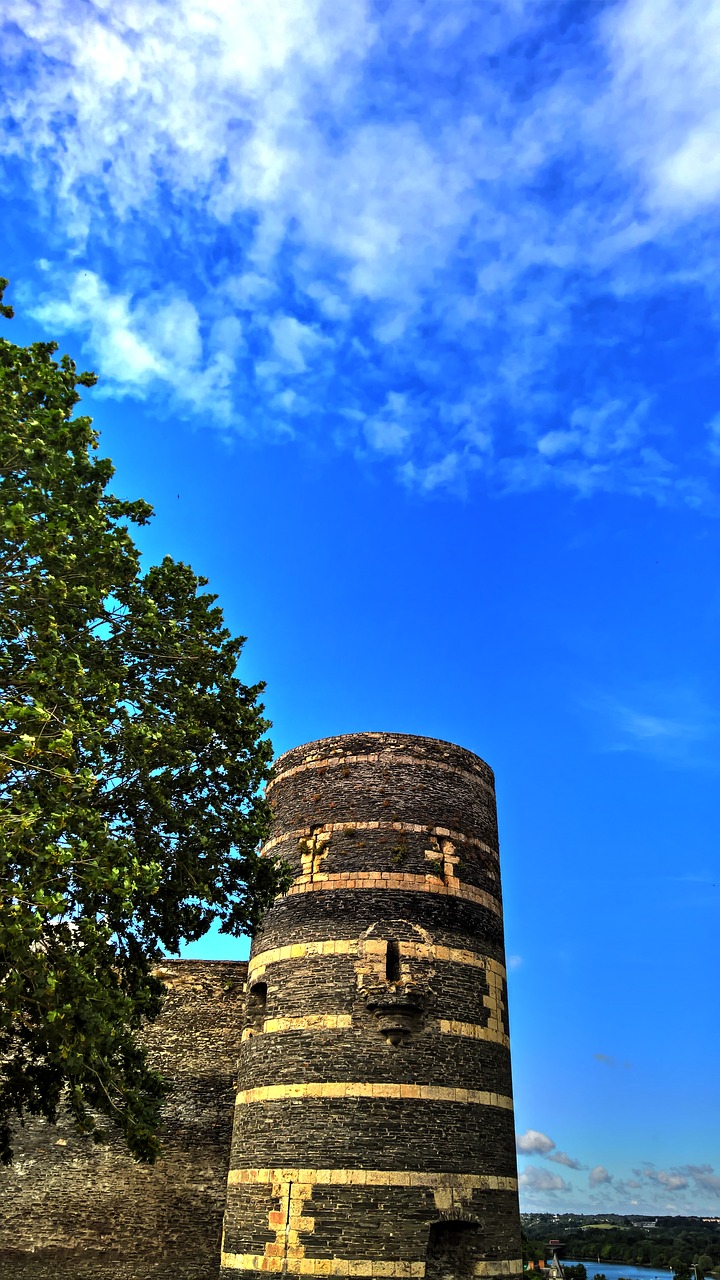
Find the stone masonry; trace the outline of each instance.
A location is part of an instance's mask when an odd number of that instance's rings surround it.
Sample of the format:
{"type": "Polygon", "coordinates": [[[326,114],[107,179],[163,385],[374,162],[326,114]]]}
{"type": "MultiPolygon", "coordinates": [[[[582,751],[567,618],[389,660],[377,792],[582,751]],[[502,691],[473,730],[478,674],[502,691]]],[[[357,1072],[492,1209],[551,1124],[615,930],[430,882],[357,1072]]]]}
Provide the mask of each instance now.
{"type": "Polygon", "coordinates": [[[222,1255],[221,1280],[263,1270],[288,1276],[451,1277],[512,1275],[521,1272],[516,1171],[494,786],[491,770],[470,752],[435,740],[388,734],[353,734],[297,747],[278,760],[270,793],[276,824],[267,848],[289,863],[295,876],[288,893],[272,906],[253,942],[248,975],[248,1018],[242,1042],[222,1255]]]}
{"type": "Polygon", "coordinates": [[[245,993],[246,963],[169,960],[161,972],[168,989],[162,1017],[147,1030],[146,1041],[152,1061],[172,1081],[173,1091],[165,1106],[163,1141],[166,1156],[153,1167],[136,1163],[117,1139],[101,1146],[78,1134],[69,1119],[54,1126],[31,1121],[18,1133],[14,1166],[0,1171],[0,1280],[217,1280],[232,1123],[232,1104],[245,993]]]}
{"type": "Polygon", "coordinates": [[[21,1154],[7,1178],[0,1238],[0,1280],[228,1280],[261,1272],[293,1277],[509,1277],[522,1273],[501,904],[493,775],[487,765],[467,750],[433,739],[367,732],[326,739],[290,751],[278,759],[270,789],[275,825],[264,850],[289,862],[293,877],[289,891],[270,908],[253,942],[250,964],[171,961],[166,972],[170,993],[161,1019],[147,1032],[151,1055],[176,1086],[165,1114],[165,1159],[152,1169],[137,1165],[116,1146],[96,1148],[66,1127],[30,1126],[24,1133],[21,1154]]]}

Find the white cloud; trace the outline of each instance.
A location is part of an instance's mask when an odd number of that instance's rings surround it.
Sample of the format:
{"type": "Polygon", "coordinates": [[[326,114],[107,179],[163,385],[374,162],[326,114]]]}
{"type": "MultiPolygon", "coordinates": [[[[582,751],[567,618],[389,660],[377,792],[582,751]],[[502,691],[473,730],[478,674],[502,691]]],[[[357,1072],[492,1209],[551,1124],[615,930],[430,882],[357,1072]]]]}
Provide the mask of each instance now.
{"type": "Polygon", "coordinates": [[[545,457],[552,458],[575,450],[581,441],[581,433],[574,430],[553,430],[540,437],[537,442],[538,451],[545,457]]]}
{"type": "MultiPolygon", "coordinates": [[[[119,294],[113,296],[95,273],[83,272],[76,275],[65,298],[57,296],[36,307],[33,314],[52,328],[67,332],[79,317],[91,334],[90,345],[106,376],[122,386],[128,387],[168,373],[160,350],[161,340],[152,344],[147,337],[139,337],[139,330],[149,328],[132,308],[130,296],[119,294]]],[[[160,334],[166,333],[165,316],[160,316],[160,334]]]]}
{"type": "Polygon", "coordinates": [[[426,466],[418,466],[412,461],[407,462],[400,470],[401,477],[407,486],[423,493],[430,493],[436,490],[457,487],[459,479],[464,476],[465,472],[461,464],[461,455],[453,451],[426,466]]]}
{"type": "Polygon", "coordinates": [[[390,392],[380,413],[368,419],[364,425],[365,439],[372,449],[379,453],[390,454],[399,454],[405,450],[411,438],[414,425],[406,396],[396,392],[390,392]]]}
{"type": "Polygon", "coordinates": [[[302,372],[307,369],[307,359],[317,347],[322,345],[327,340],[311,326],[303,324],[293,317],[286,315],[274,316],[269,325],[275,351],[280,360],[286,363],[293,371],[302,372]]]}
{"type": "Polygon", "coordinates": [[[292,151],[284,141],[284,130],[292,125],[305,78],[338,70],[343,58],[360,59],[373,35],[362,0],[348,0],[340,23],[323,0],[221,2],[217,0],[179,0],[170,10],[158,0],[78,7],[61,0],[49,0],[40,7],[25,0],[11,0],[4,12],[45,59],[40,76],[27,96],[16,96],[12,108],[23,130],[22,142],[31,146],[39,160],[60,126],[66,145],[54,154],[64,192],[72,199],[81,184],[104,173],[103,190],[119,213],[140,207],[157,193],[158,178],[170,180],[178,190],[242,194],[247,187],[258,202],[272,198],[282,183],[292,151]],[[217,169],[222,160],[229,164],[229,180],[218,184],[217,169]],[[243,128],[252,130],[247,145],[232,145],[233,137],[244,138],[243,128]]]}
{"type": "Polygon", "coordinates": [[[516,1140],[516,1144],[518,1152],[527,1153],[544,1154],[552,1150],[555,1146],[555,1142],[547,1135],[539,1131],[529,1129],[523,1134],[518,1136],[516,1140]]]}
{"type": "Polygon", "coordinates": [[[203,343],[197,309],[183,292],[172,290],[137,298],[128,293],[113,293],[94,272],[78,272],[66,282],[64,294],[60,285],[40,303],[30,308],[30,313],[56,332],[65,333],[81,322],[86,335],[84,351],[100,371],[113,394],[142,394],[155,382],[171,384],[180,403],[214,417],[221,422],[229,418],[232,405],[229,389],[243,341],[241,325],[234,316],[225,316],[214,322],[203,343]]]}
{"type": "Polygon", "coordinates": [[[656,1170],[653,1168],[647,1168],[643,1171],[645,1177],[652,1182],[662,1187],[667,1191],[673,1191],[673,1192],[685,1190],[689,1185],[689,1181],[688,1177],[677,1171],[656,1170]]]}
{"type": "Polygon", "coordinates": [[[571,1190],[570,1186],[560,1175],[552,1173],[551,1171],[533,1166],[527,1166],[519,1175],[519,1185],[521,1189],[533,1192],[551,1192],[561,1191],[566,1192],[571,1190]]]}
{"type": "Polygon", "coordinates": [[[588,1180],[590,1187],[595,1187],[611,1183],[613,1179],[612,1175],[608,1171],[603,1165],[597,1165],[590,1171],[588,1180]]]}
{"type": "MultiPolygon", "coordinates": [[[[303,394],[285,401],[290,430],[312,431],[399,461],[398,478],[420,492],[461,491],[474,474],[505,490],[558,484],[584,497],[609,489],[696,505],[708,500],[680,424],[663,422],[656,386],[623,359],[627,348],[644,344],[647,300],[691,290],[709,328],[720,324],[719,239],[711,221],[720,198],[719,5],[699,0],[632,0],[590,8],[566,40],[553,39],[554,7],[529,2],[489,7],[480,26],[470,4],[415,6],[394,0],[381,12],[360,0],[188,0],[73,4],[71,0],[8,0],[5,55],[9,123],[4,146],[24,163],[48,231],[46,277],[72,254],[84,253],[91,270],[35,309],[46,324],[77,332],[116,391],[147,396],[164,383],[183,407],[253,431],[252,404],[260,415],[302,379],[303,394]],[[387,409],[393,393],[406,397],[402,414],[387,409]],[[527,41],[533,45],[533,79],[527,83],[527,41]],[[336,428],[359,413],[358,432],[336,428]],[[390,48],[400,73],[386,65],[390,48]]],[[[714,418],[707,431],[710,451],[720,452],[714,418]]],[[[644,736],[662,736],[650,717],[644,736]]]]}
{"type": "Polygon", "coordinates": [[[373,449],[381,453],[397,453],[402,452],[409,439],[410,434],[409,429],[399,421],[379,417],[369,419],[365,426],[365,437],[373,449]]]}
{"type": "Polygon", "coordinates": [[[720,7],[711,0],[631,0],[608,11],[603,25],[611,59],[612,81],[609,99],[615,106],[624,105],[623,127],[617,137],[627,163],[634,165],[644,180],[651,210],[682,218],[702,208],[720,197],[720,161],[716,144],[720,131],[720,96],[718,92],[717,68],[720,57],[720,7]]]}
{"type": "MultiPolygon", "coordinates": [[[[583,1167],[578,1161],[569,1156],[566,1152],[554,1150],[556,1144],[549,1136],[539,1131],[529,1129],[523,1134],[516,1137],[516,1146],[519,1153],[539,1155],[571,1169],[577,1170],[583,1167]]],[[[532,1166],[528,1166],[528,1171],[533,1177],[542,1171],[534,1170],[532,1166]]],[[[551,1178],[555,1175],[547,1175],[551,1178]]]]}

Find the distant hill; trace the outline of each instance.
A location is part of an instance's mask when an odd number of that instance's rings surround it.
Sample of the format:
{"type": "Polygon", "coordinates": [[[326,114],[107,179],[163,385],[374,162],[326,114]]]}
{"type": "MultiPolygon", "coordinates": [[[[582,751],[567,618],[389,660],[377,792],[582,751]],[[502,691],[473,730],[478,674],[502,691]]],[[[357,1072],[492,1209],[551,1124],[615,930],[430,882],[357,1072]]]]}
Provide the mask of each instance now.
{"type": "Polygon", "coordinates": [[[548,1257],[547,1242],[558,1237],[562,1242],[562,1257],[586,1259],[668,1268],[672,1267],[680,1280],[697,1270],[698,1279],[720,1268],[720,1219],[679,1216],[622,1215],[607,1213],[593,1215],[573,1214],[521,1213],[526,1260],[536,1260],[548,1257]]]}

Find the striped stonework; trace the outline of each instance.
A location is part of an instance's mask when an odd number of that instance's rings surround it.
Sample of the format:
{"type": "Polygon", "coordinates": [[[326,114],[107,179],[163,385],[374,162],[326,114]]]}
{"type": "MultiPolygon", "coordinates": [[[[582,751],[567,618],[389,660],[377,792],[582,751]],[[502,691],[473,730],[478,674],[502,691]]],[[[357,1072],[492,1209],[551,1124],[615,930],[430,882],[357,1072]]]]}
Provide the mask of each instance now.
{"type": "MultiPolygon", "coordinates": [[[[466,779],[474,786],[486,788],[494,800],[494,786],[491,780],[479,771],[468,771],[452,763],[447,763],[437,759],[419,759],[416,755],[384,752],[368,752],[355,754],[346,753],[337,758],[329,758],[309,759],[300,764],[280,769],[276,768],[274,776],[268,785],[268,791],[297,774],[326,770],[341,766],[345,769],[351,766],[369,765],[375,770],[384,766],[409,765],[414,772],[421,766],[431,767],[436,772],[446,770],[453,773],[454,779],[466,779]]],[[[365,735],[383,738],[388,735],[365,735]]],[[[485,774],[490,774],[490,770],[485,766],[485,774]]]]}
{"type": "Polygon", "coordinates": [[[495,896],[481,889],[463,883],[454,877],[449,884],[430,875],[409,874],[391,871],[373,872],[348,871],[334,874],[301,875],[295,878],[287,892],[287,896],[310,892],[339,890],[362,891],[372,890],[408,892],[452,896],[480,904],[498,915],[502,915],[502,905],[495,896]]]}
{"type": "MultiPolygon", "coordinates": [[[[458,1209],[470,1199],[474,1190],[496,1190],[516,1192],[517,1179],[500,1179],[479,1175],[432,1174],[419,1171],[312,1169],[240,1169],[230,1171],[228,1186],[267,1185],[280,1208],[268,1212],[268,1227],[275,1237],[267,1243],[262,1254],[223,1253],[224,1265],[232,1271],[290,1271],[299,1275],[425,1275],[425,1262],[307,1257],[304,1241],[314,1234],[313,1197],[321,1187],[338,1188],[397,1187],[426,1189],[431,1192],[437,1209],[441,1212],[446,1208],[458,1209]]],[[[521,1264],[499,1260],[474,1263],[473,1275],[492,1276],[508,1276],[522,1270],[521,1264]]]]}
{"type": "Polygon", "coordinates": [[[512,1098],[490,1092],[445,1086],[397,1083],[393,1082],[315,1082],[307,1083],[296,1082],[285,1084],[240,1090],[236,1096],[236,1106],[308,1098],[348,1099],[353,1098],[379,1098],[400,1100],[433,1101],[480,1105],[513,1110],[512,1098]]]}
{"type": "Polygon", "coordinates": [[[269,794],[276,822],[265,851],[286,858],[293,876],[289,891],[269,909],[253,942],[249,965],[247,1021],[242,1037],[220,1277],[266,1272],[288,1276],[440,1277],[452,1264],[459,1277],[509,1277],[520,1273],[519,1226],[501,905],[492,772],[476,757],[449,744],[398,735],[352,735],[300,747],[281,758],[269,794]],[[448,1263],[446,1253],[460,1248],[461,1263],[448,1263]]]}
{"type": "MultiPolygon", "coordinates": [[[[235,1271],[282,1273],[304,1276],[351,1277],[368,1277],[377,1280],[420,1280],[426,1276],[426,1261],[411,1262],[382,1260],[291,1258],[286,1255],[273,1256],[245,1254],[232,1254],[224,1252],[222,1256],[222,1266],[235,1271]]],[[[470,1274],[474,1277],[494,1277],[521,1276],[523,1271],[522,1259],[478,1262],[474,1264],[470,1274]]]]}
{"type": "Polygon", "coordinates": [[[228,1184],[260,1183],[269,1184],[276,1182],[328,1186],[381,1186],[426,1187],[434,1189],[457,1188],[466,1195],[474,1189],[486,1190],[517,1191],[517,1178],[501,1178],[491,1175],[459,1174],[452,1173],[403,1170],[341,1169],[307,1169],[286,1167],[277,1169],[257,1169],[243,1168],[230,1170],[228,1177],[228,1184]]]}
{"type": "Polygon", "coordinates": [[[283,1018],[272,1018],[264,1019],[260,1028],[256,1030],[249,1027],[244,1028],[242,1035],[243,1040],[249,1039],[253,1034],[275,1034],[287,1032],[324,1030],[350,1030],[352,1026],[352,1016],[340,1014],[325,1015],[321,1014],[309,1014],[304,1016],[283,1018]]]}
{"type": "Polygon", "coordinates": [[[346,1259],[333,1258],[327,1259],[299,1257],[285,1253],[278,1256],[228,1253],[224,1251],[222,1255],[222,1267],[235,1271],[282,1273],[300,1276],[364,1277],[411,1280],[425,1276],[425,1262],[346,1259]]]}
{"type": "MultiPolygon", "coordinates": [[[[316,956],[339,955],[356,955],[362,945],[357,938],[347,939],[325,940],[292,944],[256,953],[250,960],[248,972],[250,982],[256,979],[269,965],[316,956]]],[[[468,965],[488,970],[503,980],[506,976],[505,968],[490,957],[469,950],[425,943],[403,941],[398,944],[401,957],[458,965],[468,965]]],[[[365,943],[365,950],[369,949],[371,943],[365,943]]]]}
{"type": "MultiPolygon", "coordinates": [[[[412,967],[416,965],[468,965],[481,970],[487,983],[487,992],[483,997],[483,1003],[488,1012],[482,1022],[472,1022],[451,1018],[438,1018],[434,1028],[437,1033],[491,1041],[509,1047],[509,1038],[504,1028],[506,1024],[505,994],[506,976],[504,967],[493,959],[464,949],[407,941],[398,944],[399,967],[407,966],[408,977],[412,979],[412,967]]],[[[272,966],[295,961],[311,961],[325,957],[349,956],[355,959],[356,972],[365,964],[364,973],[380,978],[385,960],[386,943],[371,938],[363,940],[353,939],[325,940],[286,946],[259,953],[249,964],[249,983],[261,980],[272,966]]],[[[246,1027],[243,1033],[244,1040],[258,1034],[319,1029],[352,1031],[353,1023],[352,1014],[327,1014],[316,1013],[292,1017],[267,1018],[253,1027],[246,1027]]]]}
{"type": "MultiPolygon", "coordinates": [[[[429,828],[423,824],[417,823],[379,821],[355,821],[351,823],[328,823],[323,825],[323,832],[332,835],[339,832],[361,834],[368,832],[384,832],[419,835],[450,840],[460,845],[478,848],[497,861],[498,857],[497,850],[483,840],[471,837],[460,831],[442,827],[429,828]]],[[[307,839],[313,835],[314,827],[304,825],[268,840],[263,846],[263,852],[266,856],[281,847],[288,841],[295,842],[307,839]]]]}

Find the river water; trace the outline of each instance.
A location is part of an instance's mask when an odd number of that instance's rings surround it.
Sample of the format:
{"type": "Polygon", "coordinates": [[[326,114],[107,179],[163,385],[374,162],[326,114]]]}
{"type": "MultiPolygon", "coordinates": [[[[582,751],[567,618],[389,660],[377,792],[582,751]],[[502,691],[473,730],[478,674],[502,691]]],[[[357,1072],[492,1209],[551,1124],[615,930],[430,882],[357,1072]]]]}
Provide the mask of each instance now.
{"type": "Polygon", "coordinates": [[[663,1280],[670,1280],[673,1274],[670,1270],[649,1266],[640,1267],[629,1263],[614,1263],[602,1260],[599,1262],[586,1259],[571,1260],[563,1257],[560,1262],[564,1265],[576,1265],[581,1260],[586,1267],[588,1280],[593,1280],[595,1275],[601,1273],[605,1275],[607,1280],[663,1280]]]}

